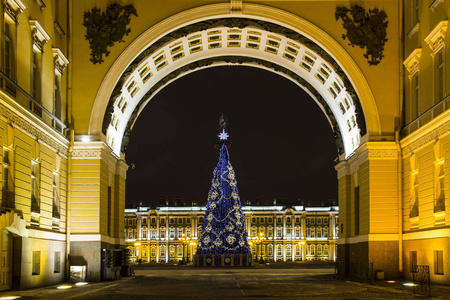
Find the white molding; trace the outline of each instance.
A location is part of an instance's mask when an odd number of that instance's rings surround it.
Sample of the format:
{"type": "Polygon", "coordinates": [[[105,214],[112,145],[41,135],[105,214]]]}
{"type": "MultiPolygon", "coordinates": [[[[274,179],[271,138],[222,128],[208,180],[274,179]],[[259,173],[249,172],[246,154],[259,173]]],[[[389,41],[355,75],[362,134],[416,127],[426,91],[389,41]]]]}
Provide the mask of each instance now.
{"type": "Polygon", "coordinates": [[[429,239],[444,238],[448,239],[450,236],[450,228],[443,228],[439,229],[435,228],[430,228],[430,230],[424,230],[413,232],[404,232],[403,235],[403,240],[405,241],[416,240],[429,239]]]}
{"type": "Polygon", "coordinates": [[[420,27],[420,23],[418,21],[410,30],[407,34],[407,36],[411,39],[414,35],[414,34],[418,32],[420,27]]]}
{"type": "Polygon", "coordinates": [[[444,0],[435,0],[430,4],[429,9],[433,10],[431,11],[434,12],[437,7],[440,4],[444,2],[444,0]]]}
{"type": "Polygon", "coordinates": [[[70,234],[70,241],[73,242],[105,242],[111,244],[119,244],[124,245],[125,243],[125,239],[123,238],[114,238],[100,234],[70,234]]]}
{"type": "Polygon", "coordinates": [[[403,64],[406,68],[409,74],[409,78],[412,78],[416,73],[420,71],[420,61],[422,50],[421,48],[418,48],[413,51],[403,63],[403,64]]]}
{"type": "Polygon", "coordinates": [[[399,239],[399,234],[391,234],[386,233],[382,234],[371,234],[361,235],[353,237],[341,238],[340,236],[337,242],[339,245],[346,244],[353,244],[367,242],[387,242],[398,241],[399,239]]]}
{"type": "Polygon", "coordinates": [[[424,40],[429,46],[434,56],[445,44],[445,37],[447,29],[448,24],[448,20],[446,20],[438,23],[438,24],[430,33],[424,40]]]}
{"type": "Polygon", "coordinates": [[[60,74],[61,76],[65,68],[69,63],[69,61],[63,53],[59,48],[52,48],[54,60],[55,70],[56,71],[60,74]]]}
{"type": "Polygon", "coordinates": [[[32,228],[28,229],[28,238],[32,238],[49,240],[53,240],[57,241],[66,242],[67,238],[66,237],[66,233],[62,232],[53,232],[45,231],[32,228]]]}
{"type": "Polygon", "coordinates": [[[44,47],[47,42],[51,39],[50,35],[48,34],[39,22],[40,21],[34,20],[29,20],[29,22],[32,34],[33,40],[32,38],[33,47],[36,51],[43,52],[44,47]]]}

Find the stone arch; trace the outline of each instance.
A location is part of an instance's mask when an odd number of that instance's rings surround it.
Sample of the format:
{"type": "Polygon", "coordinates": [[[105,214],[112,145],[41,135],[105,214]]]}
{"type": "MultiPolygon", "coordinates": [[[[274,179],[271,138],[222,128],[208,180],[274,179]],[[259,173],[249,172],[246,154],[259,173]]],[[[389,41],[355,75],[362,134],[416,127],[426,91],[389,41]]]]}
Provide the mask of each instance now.
{"type": "Polygon", "coordinates": [[[380,135],[379,116],[373,96],[365,79],[353,60],[337,42],[317,27],[299,17],[281,10],[259,5],[247,4],[241,14],[235,14],[227,4],[214,4],[188,10],[162,21],[149,29],[137,38],[118,58],[104,79],[95,99],[90,121],[89,134],[105,134],[109,145],[117,156],[125,149],[129,133],[136,118],[153,96],[167,84],[178,77],[203,68],[226,64],[244,64],[271,70],[293,81],[307,91],[323,110],[334,130],[340,152],[346,158],[350,157],[363,141],[368,140],[370,135],[380,135]]]}

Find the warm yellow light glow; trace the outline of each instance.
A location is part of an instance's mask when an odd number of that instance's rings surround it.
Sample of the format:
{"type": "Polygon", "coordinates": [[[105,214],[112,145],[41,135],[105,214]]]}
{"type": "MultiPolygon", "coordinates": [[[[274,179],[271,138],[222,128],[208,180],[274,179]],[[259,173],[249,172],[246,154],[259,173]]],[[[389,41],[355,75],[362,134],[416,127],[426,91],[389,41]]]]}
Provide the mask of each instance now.
{"type": "Polygon", "coordinates": [[[20,296],[7,296],[3,297],[0,297],[0,299],[17,299],[22,297],[20,296]]]}
{"type": "Polygon", "coordinates": [[[395,283],[395,281],[386,281],[389,283],[395,283]]]}
{"type": "Polygon", "coordinates": [[[69,285],[60,285],[62,286],[58,286],[57,289],[69,289],[73,287],[69,285]]]}
{"type": "Polygon", "coordinates": [[[405,283],[402,285],[407,286],[416,286],[416,284],[412,283],[405,283]]]}
{"type": "Polygon", "coordinates": [[[135,246],[140,246],[142,244],[138,243],[135,243],[135,246]]]}
{"type": "Polygon", "coordinates": [[[89,283],[87,282],[78,282],[74,285],[79,286],[87,285],[89,283]]]}

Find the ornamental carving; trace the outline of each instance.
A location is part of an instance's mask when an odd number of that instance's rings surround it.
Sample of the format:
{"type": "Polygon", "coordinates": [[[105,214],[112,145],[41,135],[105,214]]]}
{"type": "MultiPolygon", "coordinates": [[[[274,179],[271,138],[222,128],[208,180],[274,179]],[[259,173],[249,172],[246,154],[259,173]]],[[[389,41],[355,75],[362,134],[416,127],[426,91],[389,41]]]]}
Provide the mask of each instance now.
{"type": "Polygon", "coordinates": [[[336,8],[335,16],[336,20],[342,19],[344,29],[348,32],[342,35],[343,40],[348,39],[352,47],[356,46],[367,49],[364,56],[368,61],[369,65],[378,65],[383,57],[384,46],[387,41],[386,36],[386,31],[388,23],[386,11],[376,8],[370,9],[367,13],[364,8],[355,4],[349,8],[342,6],[336,8]]]}
{"type": "Polygon", "coordinates": [[[123,6],[118,3],[112,3],[107,8],[103,13],[100,9],[95,7],[90,11],[84,13],[83,24],[87,29],[85,38],[90,43],[91,55],[90,61],[95,64],[104,62],[103,55],[108,56],[110,52],[108,49],[113,46],[115,42],[124,42],[123,37],[128,35],[131,31],[127,26],[131,20],[131,15],[137,16],[137,12],[132,4],[123,6]]]}

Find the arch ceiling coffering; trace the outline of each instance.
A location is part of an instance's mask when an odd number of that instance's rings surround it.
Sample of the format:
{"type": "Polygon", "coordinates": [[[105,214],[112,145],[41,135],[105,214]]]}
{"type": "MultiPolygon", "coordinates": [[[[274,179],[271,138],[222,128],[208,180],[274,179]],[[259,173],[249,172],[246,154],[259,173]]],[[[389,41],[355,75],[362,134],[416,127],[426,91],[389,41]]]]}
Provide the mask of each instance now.
{"type": "Polygon", "coordinates": [[[366,122],[361,101],[351,79],[331,54],[309,38],[294,30],[271,22],[244,17],[211,19],[186,25],[160,36],[145,47],[126,68],[118,80],[108,102],[106,112],[103,118],[102,131],[106,136],[108,144],[118,156],[125,150],[132,125],[144,107],[163,86],[180,76],[201,68],[227,64],[242,64],[260,67],[273,71],[295,82],[309,93],[321,108],[328,119],[334,131],[339,151],[347,158],[360,146],[362,136],[367,133],[366,122]]]}

